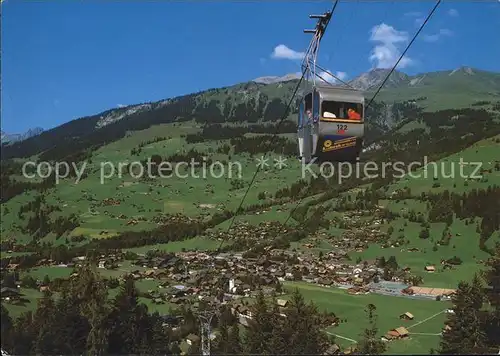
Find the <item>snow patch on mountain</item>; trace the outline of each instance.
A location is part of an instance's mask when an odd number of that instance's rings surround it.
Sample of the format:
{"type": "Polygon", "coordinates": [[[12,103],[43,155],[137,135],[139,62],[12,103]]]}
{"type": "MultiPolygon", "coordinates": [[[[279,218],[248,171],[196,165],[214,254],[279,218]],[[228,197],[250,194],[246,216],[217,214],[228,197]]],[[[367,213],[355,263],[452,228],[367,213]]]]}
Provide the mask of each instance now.
{"type": "Polygon", "coordinates": [[[112,111],[108,114],[100,117],[100,118],[96,125],[96,130],[106,126],[123,119],[129,116],[145,111],[153,109],[151,104],[139,104],[141,105],[132,106],[124,108],[120,108],[112,111]]]}
{"type": "Polygon", "coordinates": [[[252,81],[254,82],[264,84],[271,84],[283,82],[300,79],[302,75],[302,73],[291,73],[284,76],[266,76],[257,78],[252,81]]]}

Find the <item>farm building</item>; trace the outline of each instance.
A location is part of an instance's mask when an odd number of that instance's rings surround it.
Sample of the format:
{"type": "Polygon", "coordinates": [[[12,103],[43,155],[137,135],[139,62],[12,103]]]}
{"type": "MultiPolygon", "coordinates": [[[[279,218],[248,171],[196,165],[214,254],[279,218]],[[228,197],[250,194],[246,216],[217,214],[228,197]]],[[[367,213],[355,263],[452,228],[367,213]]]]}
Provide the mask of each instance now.
{"type": "Polygon", "coordinates": [[[400,315],[400,319],[407,320],[413,320],[414,318],[413,314],[409,313],[411,312],[407,312],[405,313],[400,315]]]}
{"type": "Polygon", "coordinates": [[[425,269],[425,271],[430,272],[430,273],[435,272],[435,266],[426,266],[425,269]]]}
{"type": "Polygon", "coordinates": [[[389,341],[397,339],[400,339],[408,337],[409,333],[407,329],[403,327],[398,327],[398,328],[391,330],[384,336],[385,339],[389,341]]]}
{"type": "Polygon", "coordinates": [[[414,295],[419,295],[430,296],[434,297],[441,296],[451,297],[456,291],[455,289],[435,288],[425,287],[417,287],[413,286],[408,288],[412,290],[412,291],[414,295]]]}

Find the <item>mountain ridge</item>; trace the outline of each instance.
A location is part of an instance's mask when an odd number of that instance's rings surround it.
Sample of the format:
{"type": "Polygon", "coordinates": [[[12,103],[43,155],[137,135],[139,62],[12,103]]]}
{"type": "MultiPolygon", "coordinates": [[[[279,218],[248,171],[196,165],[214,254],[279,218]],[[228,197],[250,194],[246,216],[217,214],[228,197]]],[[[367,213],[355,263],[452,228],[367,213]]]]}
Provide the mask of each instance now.
{"type": "MultiPolygon", "coordinates": [[[[429,75],[436,75],[445,74],[449,76],[456,74],[464,74],[468,75],[483,74],[491,74],[500,76],[499,72],[488,71],[466,66],[462,66],[454,69],[418,73],[413,75],[409,75],[399,70],[394,70],[390,75],[383,88],[393,88],[401,85],[408,84],[408,86],[414,86],[419,84],[423,78],[429,75]]],[[[356,89],[361,90],[374,89],[384,81],[391,69],[375,68],[363,73],[346,82],[350,86],[356,89]]],[[[273,84],[301,78],[300,73],[290,73],[283,76],[265,76],[254,79],[253,82],[264,84],[273,84]]],[[[344,84],[332,80],[331,84],[337,86],[343,86],[344,84]]],[[[324,82],[320,79],[317,79],[317,82],[324,82]]]]}
{"type": "MultiPolygon", "coordinates": [[[[208,123],[241,122],[247,121],[252,122],[273,120],[282,114],[290,99],[297,81],[292,74],[279,77],[261,77],[260,82],[245,82],[222,88],[216,88],[153,102],[129,105],[125,107],[113,108],[100,113],[73,120],[62,125],[45,131],[38,135],[4,145],[3,156],[9,158],[30,156],[63,145],[89,147],[118,139],[130,131],[141,130],[157,124],[173,122],[189,118],[208,123]]],[[[431,111],[450,108],[467,107],[477,102],[486,100],[495,101],[500,94],[500,73],[485,71],[468,67],[461,67],[453,70],[424,73],[411,76],[398,71],[393,72],[377,96],[377,101],[382,101],[388,104],[408,101],[431,111]]],[[[351,80],[354,85],[373,90],[385,80],[389,69],[374,69],[351,80]]],[[[304,89],[300,88],[295,98],[300,98],[303,94],[304,89]]]]}
{"type": "Polygon", "coordinates": [[[2,130],[0,132],[0,142],[2,145],[5,144],[11,144],[17,142],[23,141],[29,138],[40,135],[44,130],[43,128],[39,127],[35,127],[29,129],[23,133],[18,134],[14,133],[8,133],[2,130]]]}

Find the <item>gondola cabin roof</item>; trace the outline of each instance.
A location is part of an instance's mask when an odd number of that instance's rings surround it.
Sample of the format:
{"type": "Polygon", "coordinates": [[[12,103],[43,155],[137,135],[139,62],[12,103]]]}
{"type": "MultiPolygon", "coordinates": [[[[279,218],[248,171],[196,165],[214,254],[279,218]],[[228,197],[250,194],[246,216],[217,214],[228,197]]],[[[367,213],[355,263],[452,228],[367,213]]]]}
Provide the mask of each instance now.
{"type": "MultiPolygon", "coordinates": [[[[362,91],[350,88],[339,87],[327,86],[316,86],[316,91],[318,91],[322,101],[337,101],[357,103],[364,103],[365,99],[364,94],[362,91]]],[[[304,94],[307,95],[312,93],[312,89],[304,94]]]]}

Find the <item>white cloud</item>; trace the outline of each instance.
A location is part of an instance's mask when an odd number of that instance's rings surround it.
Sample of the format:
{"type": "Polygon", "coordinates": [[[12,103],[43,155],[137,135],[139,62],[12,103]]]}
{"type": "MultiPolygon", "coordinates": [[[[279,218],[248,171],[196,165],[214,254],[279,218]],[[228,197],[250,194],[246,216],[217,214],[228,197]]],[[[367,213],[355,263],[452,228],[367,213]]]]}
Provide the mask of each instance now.
{"type": "Polygon", "coordinates": [[[304,52],[298,52],[293,50],[282,44],[280,44],[274,48],[272,55],[271,53],[271,58],[278,59],[282,59],[299,60],[304,58],[305,54],[304,52]]]}
{"type": "MultiPolygon", "coordinates": [[[[347,73],[346,72],[338,71],[334,73],[328,69],[326,71],[322,71],[318,73],[318,76],[330,83],[334,83],[339,82],[335,77],[336,77],[344,82],[347,77],[347,73]],[[334,74],[334,76],[333,77],[330,73],[334,74]]],[[[323,81],[322,79],[319,80],[323,81]]]]}
{"type": "Polygon", "coordinates": [[[127,106],[123,104],[122,104],[117,104],[118,109],[119,108],[123,108],[127,106]]]}
{"type": "Polygon", "coordinates": [[[439,40],[440,38],[444,37],[448,37],[453,36],[453,32],[451,30],[447,29],[440,29],[439,32],[431,35],[423,35],[422,39],[427,42],[435,42],[439,40]]]}
{"type": "Polygon", "coordinates": [[[384,43],[397,43],[406,42],[408,39],[408,33],[404,31],[399,31],[395,29],[391,26],[384,23],[373,27],[371,31],[371,35],[370,40],[374,41],[378,41],[384,43]]]}
{"type": "MultiPolygon", "coordinates": [[[[369,60],[374,63],[376,68],[390,68],[394,66],[399,58],[401,53],[398,47],[399,45],[408,41],[408,33],[404,31],[398,31],[391,26],[384,23],[374,26],[371,30],[370,42],[380,42],[373,49],[369,57],[369,60]]],[[[401,59],[398,65],[399,68],[404,68],[413,63],[413,60],[406,56],[401,59]]]]}
{"type": "Polygon", "coordinates": [[[425,19],[426,18],[420,17],[422,18],[418,18],[414,20],[414,25],[417,27],[421,26],[424,23],[425,19]]]}
{"type": "Polygon", "coordinates": [[[341,80],[345,80],[349,77],[348,76],[346,72],[338,71],[334,74],[341,80]]]}
{"type": "Polygon", "coordinates": [[[453,31],[452,31],[448,29],[440,29],[439,33],[442,35],[447,36],[452,36],[454,34],[453,31]]]}
{"type": "Polygon", "coordinates": [[[455,9],[449,9],[451,10],[447,10],[449,11],[447,12],[449,16],[456,17],[460,16],[459,15],[458,11],[455,9]]]}

